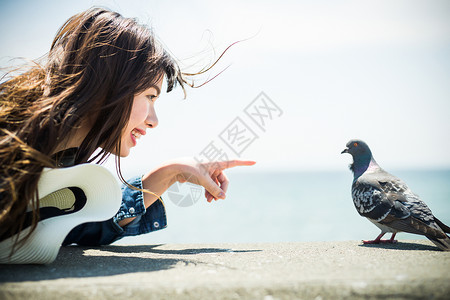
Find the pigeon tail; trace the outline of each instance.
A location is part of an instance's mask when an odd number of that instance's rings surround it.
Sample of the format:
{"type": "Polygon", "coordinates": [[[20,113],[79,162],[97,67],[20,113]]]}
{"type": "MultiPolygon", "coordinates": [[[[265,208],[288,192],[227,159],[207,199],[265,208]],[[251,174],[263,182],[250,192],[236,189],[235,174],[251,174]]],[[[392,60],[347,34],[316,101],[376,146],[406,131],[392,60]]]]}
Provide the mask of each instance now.
{"type": "MultiPolygon", "coordinates": [[[[429,239],[437,246],[442,250],[445,251],[450,251],[450,239],[448,235],[446,234],[444,238],[438,238],[434,236],[435,237],[425,236],[429,239]]],[[[434,220],[436,223],[442,230],[445,233],[450,233],[450,228],[442,222],[436,218],[434,218],[434,220]]]]}
{"type": "Polygon", "coordinates": [[[450,239],[447,235],[446,238],[442,238],[444,239],[434,237],[426,236],[429,240],[433,242],[437,247],[444,251],[450,251],[450,239]]]}
{"type": "Polygon", "coordinates": [[[442,222],[440,220],[435,217],[434,218],[434,219],[437,224],[442,230],[443,231],[446,233],[450,233],[450,227],[449,227],[442,222]]]}

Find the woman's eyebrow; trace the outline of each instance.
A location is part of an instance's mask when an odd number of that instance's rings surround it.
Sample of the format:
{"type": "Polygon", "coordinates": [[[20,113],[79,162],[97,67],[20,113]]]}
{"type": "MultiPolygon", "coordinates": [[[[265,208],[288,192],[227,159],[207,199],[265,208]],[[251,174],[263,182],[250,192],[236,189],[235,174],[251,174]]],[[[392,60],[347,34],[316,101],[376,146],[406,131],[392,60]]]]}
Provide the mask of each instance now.
{"type": "Polygon", "coordinates": [[[158,86],[154,85],[152,85],[151,88],[154,88],[157,92],[157,96],[159,96],[161,92],[160,88],[158,86]]]}

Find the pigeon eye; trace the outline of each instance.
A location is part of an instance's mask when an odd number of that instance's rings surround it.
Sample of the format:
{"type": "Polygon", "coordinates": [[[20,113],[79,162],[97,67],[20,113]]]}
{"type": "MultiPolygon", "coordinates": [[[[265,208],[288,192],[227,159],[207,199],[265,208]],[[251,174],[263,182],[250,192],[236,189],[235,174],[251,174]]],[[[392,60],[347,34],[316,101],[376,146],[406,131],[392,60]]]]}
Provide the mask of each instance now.
{"type": "Polygon", "coordinates": [[[358,143],[356,142],[352,145],[355,147],[359,146],[358,145],[358,143]]]}

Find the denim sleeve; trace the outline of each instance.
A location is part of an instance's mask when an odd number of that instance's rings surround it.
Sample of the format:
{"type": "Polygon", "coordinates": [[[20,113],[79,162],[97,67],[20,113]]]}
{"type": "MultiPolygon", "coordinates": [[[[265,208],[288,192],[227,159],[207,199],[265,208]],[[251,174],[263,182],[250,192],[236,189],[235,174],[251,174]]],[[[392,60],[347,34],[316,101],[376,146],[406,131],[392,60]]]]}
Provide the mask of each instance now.
{"type": "MultiPolygon", "coordinates": [[[[82,224],[74,228],[65,239],[63,245],[75,244],[89,246],[97,246],[110,244],[126,236],[133,236],[147,233],[165,228],[167,225],[167,219],[164,204],[161,198],[155,201],[150,207],[146,208],[144,203],[143,192],[131,188],[124,184],[122,187],[122,201],[120,209],[114,217],[106,221],[100,222],[93,222],[82,224]],[[122,220],[130,217],[135,217],[134,220],[122,228],[118,223],[122,220]]],[[[142,190],[142,177],[138,176],[128,181],[129,184],[142,190]]]]}

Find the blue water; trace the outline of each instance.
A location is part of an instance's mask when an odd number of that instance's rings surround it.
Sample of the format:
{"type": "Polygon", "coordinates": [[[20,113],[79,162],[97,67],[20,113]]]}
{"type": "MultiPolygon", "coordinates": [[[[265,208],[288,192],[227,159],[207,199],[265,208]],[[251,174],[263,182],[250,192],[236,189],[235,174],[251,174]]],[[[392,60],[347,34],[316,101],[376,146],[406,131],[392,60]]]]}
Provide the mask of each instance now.
{"type": "MultiPolygon", "coordinates": [[[[379,229],[356,212],[350,194],[352,176],[350,172],[288,172],[244,173],[228,171],[230,182],[226,200],[220,200],[209,204],[202,198],[192,206],[181,207],[173,203],[169,195],[163,195],[168,216],[168,227],[160,231],[136,237],[126,238],[116,243],[154,244],[159,243],[209,243],[317,241],[358,240],[375,238],[379,233],[379,229]]],[[[438,171],[398,171],[392,173],[401,178],[426,202],[436,217],[450,226],[450,170],[440,170],[438,171]]],[[[397,239],[422,239],[417,235],[399,233],[397,239]]]]}

